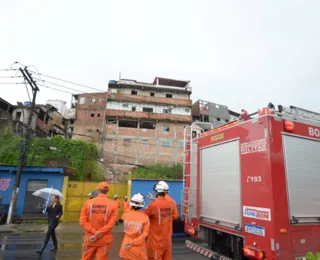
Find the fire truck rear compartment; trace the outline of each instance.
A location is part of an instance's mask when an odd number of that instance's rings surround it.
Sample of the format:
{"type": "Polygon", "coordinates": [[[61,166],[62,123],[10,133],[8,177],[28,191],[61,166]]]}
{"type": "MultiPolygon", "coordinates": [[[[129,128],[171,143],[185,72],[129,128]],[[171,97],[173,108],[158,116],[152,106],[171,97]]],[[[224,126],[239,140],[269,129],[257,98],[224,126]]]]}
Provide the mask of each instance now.
{"type": "Polygon", "coordinates": [[[240,229],[242,220],[241,213],[241,203],[240,162],[239,141],[238,139],[211,146],[201,149],[201,163],[200,167],[201,175],[201,191],[200,195],[201,207],[201,217],[203,221],[209,222],[236,229],[240,229]]]}
{"type": "MultiPolygon", "coordinates": [[[[239,139],[235,139],[229,141],[202,148],[200,151],[200,173],[201,179],[200,186],[201,190],[200,195],[200,219],[205,222],[215,224],[236,230],[240,230],[242,221],[241,200],[240,154],[239,139]]],[[[200,225],[200,229],[199,236],[202,241],[206,241],[209,249],[227,257],[238,260],[246,259],[242,254],[243,242],[243,238],[232,235],[200,225]]]]}
{"type": "Polygon", "coordinates": [[[283,134],[283,146],[285,161],[289,210],[289,215],[292,225],[296,224],[307,223],[311,224],[320,222],[320,162],[319,158],[320,152],[320,140],[316,140],[287,134],[283,134]]]}

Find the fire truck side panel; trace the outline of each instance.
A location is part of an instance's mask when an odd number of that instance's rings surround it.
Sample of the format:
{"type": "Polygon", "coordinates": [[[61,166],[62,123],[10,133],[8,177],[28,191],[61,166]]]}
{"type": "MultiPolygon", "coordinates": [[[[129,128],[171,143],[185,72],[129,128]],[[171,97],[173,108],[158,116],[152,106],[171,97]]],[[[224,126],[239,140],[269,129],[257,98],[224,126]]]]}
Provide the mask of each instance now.
{"type": "Polygon", "coordinates": [[[291,133],[285,132],[284,125],[284,121],[277,118],[272,119],[272,143],[271,148],[272,170],[272,180],[275,195],[274,198],[275,244],[275,250],[280,259],[295,259],[292,257],[303,257],[309,251],[320,252],[320,225],[319,221],[320,211],[320,176],[319,172],[320,166],[320,137],[313,134],[320,128],[300,123],[294,121],[294,129],[291,133]],[[295,223],[293,216],[301,222],[295,223]]]}
{"type": "Polygon", "coordinates": [[[230,141],[221,143],[201,149],[200,169],[201,173],[201,190],[200,199],[201,203],[200,208],[200,217],[207,222],[215,223],[216,221],[220,221],[222,225],[228,225],[241,227],[242,218],[241,201],[240,165],[239,140],[237,139],[230,141]]]}
{"type": "MultiPolygon", "coordinates": [[[[273,217],[273,192],[271,173],[269,117],[265,116],[264,117],[246,122],[226,129],[222,132],[206,136],[198,140],[200,149],[216,144],[233,140],[238,138],[239,140],[240,171],[241,191],[241,205],[242,227],[240,235],[244,238],[244,244],[251,246],[255,244],[266,252],[267,257],[272,257],[275,253],[272,249],[272,242],[274,238],[273,217]]],[[[232,181],[220,182],[221,188],[210,191],[210,197],[204,197],[203,190],[199,189],[198,194],[198,217],[201,217],[200,204],[200,194],[202,194],[202,199],[210,201],[217,198],[222,198],[215,192],[220,192],[224,188],[226,192],[234,193],[235,186],[232,181]]],[[[211,208],[212,212],[217,211],[224,211],[228,206],[222,203],[218,208],[211,208]]],[[[198,164],[198,184],[201,188],[201,168],[198,164]]],[[[209,223],[212,227],[216,226],[216,230],[221,230],[221,223],[209,223]]],[[[210,162],[212,169],[221,163],[216,164],[215,158],[211,158],[210,162]]],[[[221,215],[219,221],[230,221],[230,218],[225,218],[221,215]]],[[[229,227],[230,233],[234,233],[236,230],[229,227]]],[[[222,169],[215,169],[216,173],[222,169]]],[[[232,178],[235,178],[235,173],[232,178]]]]}

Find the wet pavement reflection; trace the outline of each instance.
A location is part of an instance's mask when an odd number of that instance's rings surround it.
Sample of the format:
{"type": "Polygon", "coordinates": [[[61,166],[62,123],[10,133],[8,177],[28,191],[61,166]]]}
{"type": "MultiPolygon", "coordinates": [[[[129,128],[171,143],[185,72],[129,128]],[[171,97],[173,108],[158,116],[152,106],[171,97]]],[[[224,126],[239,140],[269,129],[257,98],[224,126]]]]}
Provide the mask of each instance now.
{"type": "MultiPolygon", "coordinates": [[[[59,260],[72,260],[81,259],[83,236],[75,233],[69,234],[56,234],[59,242],[59,249],[57,253],[50,252],[50,248],[52,248],[51,240],[46,249],[41,256],[38,256],[35,251],[41,247],[44,239],[44,233],[24,233],[22,234],[16,234],[0,235],[0,260],[16,260],[21,259],[28,260],[35,259],[50,260],[54,259],[59,260]]],[[[202,260],[207,259],[189,250],[184,246],[185,238],[173,238],[173,260],[202,260]]],[[[118,255],[123,235],[122,233],[115,233],[112,246],[113,248],[111,251],[109,259],[112,260],[118,260],[119,256],[118,255]]]]}

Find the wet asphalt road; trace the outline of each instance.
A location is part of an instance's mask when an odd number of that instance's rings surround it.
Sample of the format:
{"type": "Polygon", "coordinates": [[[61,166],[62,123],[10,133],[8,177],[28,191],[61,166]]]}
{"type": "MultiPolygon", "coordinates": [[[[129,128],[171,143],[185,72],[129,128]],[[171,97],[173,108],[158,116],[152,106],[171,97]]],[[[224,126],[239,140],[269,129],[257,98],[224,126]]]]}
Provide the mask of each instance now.
{"type": "MultiPolygon", "coordinates": [[[[83,238],[77,234],[57,234],[59,243],[59,251],[55,254],[49,251],[52,246],[51,240],[42,256],[38,257],[35,251],[41,247],[44,237],[44,233],[24,233],[22,234],[12,234],[4,235],[0,234],[0,260],[16,260],[20,259],[29,260],[33,259],[51,260],[55,259],[60,260],[72,260],[81,259],[82,242],[83,238]]],[[[173,238],[173,260],[203,260],[207,259],[191,251],[185,247],[185,238],[173,238]]],[[[112,248],[109,260],[119,260],[118,254],[122,238],[122,233],[114,234],[113,250],[112,248]]]]}

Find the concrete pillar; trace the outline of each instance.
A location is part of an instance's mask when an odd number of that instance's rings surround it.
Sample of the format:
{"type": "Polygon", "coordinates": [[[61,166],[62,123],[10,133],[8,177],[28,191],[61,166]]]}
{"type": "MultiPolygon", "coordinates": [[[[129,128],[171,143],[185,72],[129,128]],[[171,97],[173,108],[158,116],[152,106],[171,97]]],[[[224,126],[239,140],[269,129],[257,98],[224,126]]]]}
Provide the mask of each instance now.
{"type": "Polygon", "coordinates": [[[138,119],[137,130],[136,148],[135,164],[136,163],[137,165],[140,159],[140,151],[139,147],[140,143],[140,119],[138,119]]]}
{"type": "Polygon", "coordinates": [[[115,142],[114,157],[114,168],[113,166],[114,173],[116,173],[118,161],[118,142],[119,144],[118,137],[119,120],[117,117],[116,122],[116,135],[115,142]]]}
{"type": "Polygon", "coordinates": [[[175,164],[177,164],[178,158],[177,138],[176,129],[176,124],[177,124],[175,121],[174,126],[174,138],[173,142],[174,148],[174,156],[175,164]]]}
{"type": "Polygon", "coordinates": [[[158,145],[159,147],[158,132],[158,121],[156,121],[155,134],[155,161],[157,165],[158,161],[158,147],[159,149],[158,145]]]}

